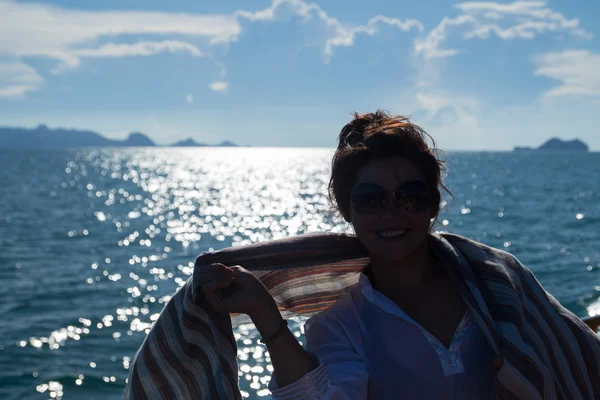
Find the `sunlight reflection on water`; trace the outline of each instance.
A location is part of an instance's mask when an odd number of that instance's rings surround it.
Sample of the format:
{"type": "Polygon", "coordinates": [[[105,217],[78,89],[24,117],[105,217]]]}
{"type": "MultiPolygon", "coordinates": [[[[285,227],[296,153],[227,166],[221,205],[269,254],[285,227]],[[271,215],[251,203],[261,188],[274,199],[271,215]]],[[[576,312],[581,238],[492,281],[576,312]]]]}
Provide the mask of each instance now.
{"type": "MultiPolygon", "coordinates": [[[[0,330],[0,361],[9,360],[16,368],[0,375],[0,398],[32,398],[39,394],[53,398],[120,398],[133,356],[153,323],[176,289],[182,286],[192,273],[195,256],[203,252],[317,231],[352,232],[341,217],[329,212],[326,194],[332,149],[249,148],[194,148],[190,149],[110,149],[39,153],[17,158],[5,168],[6,187],[11,195],[0,209],[0,240],[7,269],[1,273],[5,284],[0,290],[0,304],[8,319],[16,321],[9,331],[0,330]]],[[[600,183],[589,181],[589,175],[600,170],[599,158],[590,154],[589,163],[572,170],[536,158],[524,159],[513,155],[459,154],[451,162],[450,185],[456,199],[444,198],[440,228],[451,230],[514,253],[532,269],[548,290],[580,315],[600,313],[598,303],[600,261],[598,224],[600,220],[600,183]]],[[[270,359],[251,324],[241,324],[234,329],[238,347],[240,388],[246,398],[268,397],[267,385],[272,371],[270,359]]],[[[302,317],[289,324],[294,334],[304,344],[302,317]]]]}
{"type": "MultiPolygon", "coordinates": [[[[328,214],[325,190],[329,177],[328,162],[332,151],[321,149],[213,149],[125,150],[96,150],[79,152],[66,164],[64,179],[53,192],[53,197],[81,192],[89,199],[87,214],[93,216],[95,223],[86,218],[76,222],[86,226],[67,231],[67,237],[77,239],[91,236],[102,242],[103,256],[95,256],[83,281],[93,290],[120,294],[110,303],[118,305],[110,313],[80,316],[77,322],[54,330],[47,336],[33,336],[18,342],[19,347],[54,351],[66,346],[70,342],[93,336],[95,341],[110,342],[113,349],[119,348],[125,337],[133,337],[121,348],[129,355],[119,357],[123,371],[109,376],[105,367],[102,375],[96,374],[104,383],[124,383],[132,354],[131,341],[139,344],[172,294],[174,288],[181,287],[192,273],[194,256],[202,251],[229,246],[236,246],[315,231],[347,231],[348,227],[340,226],[340,218],[328,214]],[[176,250],[179,257],[171,257],[176,250]]],[[[239,342],[240,384],[245,398],[255,393],[260,397],[269,395],[266,389],[272,369],[267,351],[257,341],[257,333],[251,324],[238,326],[234,332],[239,342]]],[[[53,380],[36,386],[39,393],[49,392],[52,398],[61,398],[63,391],[53,380]]],[[[78,374],[72,378],[76,386],[85,386],[85,375],[78,374]]],[[[291,325],[294,333],[301,336],[302,319],[291,325]]],[[[100,368],[100,360],[88,362],[90,370],[100,368]]]]}

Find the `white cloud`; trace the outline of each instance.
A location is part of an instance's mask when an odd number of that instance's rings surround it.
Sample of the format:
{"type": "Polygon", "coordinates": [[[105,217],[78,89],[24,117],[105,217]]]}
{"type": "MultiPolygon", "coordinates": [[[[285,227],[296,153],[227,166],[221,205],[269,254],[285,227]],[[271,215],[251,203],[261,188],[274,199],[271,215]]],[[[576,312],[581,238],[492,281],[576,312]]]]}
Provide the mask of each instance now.
{"type": "Polygon", "coordinates": [[[227,91],[228,87],[229,86],[227,82],[223,81],[214,81],[209,84],[209,88],[214,91],[223,93],[227,91]]]}
{"type": "Polygon", "coordinates": [[[174,53],[187,53],[195,57],[199,57],[204,55],[197,47],[187,42],[167,40],[166,41],[156,42],[142,41],[130,44],[126,43],[121,44],[117,43],[107,43],[95,48],[81,49],[76,49],[72,51],[72,55],[65,56],[63,62],[55,67],[50,71],[54,74],[59,74],[63,71],[80,66],[80,57],[107,57],[148,56],[156,55],[163,52],[174,53]]]}
{"type": "Polygon", "coordinates": [[[33,3],[28,4],[0,0],[0,55],[22,56],[42,56],[60,60],[65,66],[76,67],[80,64],[80,57],[86,56],[101,57],[113,57],[156,54],[165,51],[187,51],[193,55],[202,54],[200,50],[190,43],[173,41],[131,43],[97,43],[107,38],[113,40],[121,36],[148,35],[180,35],[204,39],[211,45],[236,41],[241,33],[240,18],[256,22],[271,22],[290,12],[307,20],[314,18],[323,21],[330,30],[325,40],[325,57],[331,57],[334,48],[340,46],[353,46],[356,35],[362,33],[372,36],[376,34],[380,25],[392,26],[403,31],[414,29],[421,31],[424,27],[419,21],[412,19],[403,20],[379,15],[372,18],[364,25],[349,27],[325,12],[319,5],[298,0],[273,0],[271,6],[263,10],[255,11],[238,10],[228,15],[194,14],[145,11],[86,11],[33,3]],[[89,47],[90,43],[98,47],[89,47]]]}
{"type": "MultiPolygon", "coordinates": [[[[248,20],[252,22],[271,22],[291,15],[323,22],[327,33],[322,37],[325,61],[330,60],[336,47],[353,47],[356,35],[363,34],[372,36],[378,33],[380,26],[388,25],[404,32],[414,29],[422,32],[424,26],[417,20],[392,18],[381,15],[370,18],[365,25],[349,26],[330,16],[316,3],[307,3],[302,0],[275,0],[265,9],[257,11],[238,10],[230,14],[200,14],[145,11],[96,11],[73,9],[38,3],[21,3],[11,0],[0,0],[0,56],[20,60],[26,57],[44,57],[59,61],[50,71],[57,74],[80,66],[82,58],[148,56],[166,52],[170,53],[183,52],[197,57],[204,55],[196,41],[208,46],[228,43],[238,40],[242,30],[239,20],[248,20]],[[163,40],[130,42],[143,36],[184,36],[187,40],[163,40]]],[[[38,86],[0,86],[3,96],[35,90],[38,86]]],[[[209,54],[208,58],[218,66],[224,75],[225,67],[209,54]]],[[[217,91],[223,91],[228,88],[219,83],[217,91]]]]}
{"type": "Polygon", "coordinates": [[[10,62],[6,63],[0,63],[0,98],[21,98],[28,92],[34,91],[43,85],[44,80],[32,67],[20,62],[10,62]]]}
{"type": "Polygon", "coordinates": [[[488,19],[496,20],[500,20],[504,19],[504,15],[503,14],[496,11],[489,11],[484,13],[484,17],[488,19]]]}
{"type": "MultiPolygon", "coordinates": [[[[491,12],[497,15],[508,16],[513,16],[521,18],[529,18],[523,20],[523,23],[514,25],[516,32],[511,34],[507,34],[504,38],[511,38],[518,37],[518,31],[525,32],[526,35],[533,35],[546,31],[554,31],[563,30],[576,36],[587,38],[592,38],[591,34],[586,32],[579,28],[580,21],[576,18],[568,19],[560,13],[546,7],[546,1],[516,1],[516,2],[505,4],[490,2],[470,2],[460,3],[454,6],[467,14],[486,14],[491,12]],[[531,30],[527,30],[528,25],[531,30]]],[[[511,28],[503,30],[496,27],[499,31],[510,31],[511,28]]]]}
{"type": "Polygon", "coordinates": [[[419,31],[423,31],[423,26],[421,22],[415,19],[407,19],[403,20],[379,15],[369,19],[366,24],[352,27],[341,23],[337,18],[329,16],[318,4],[312,3],[307,3],[301,0],[273,0],[271,6],[263,10],[253,11],[237,10],[234,14],[235,16],[246,19],[252,22],[272,22],[287,15],[291,12],[294,15],[299,16],[306,20],[318,19],[324,23],[330,32],[325,41],[324,50],[325,61],[329,62],[333,54],[335,47],[350,47],[354,45],[354,41],[357,34],[364,34],[371,36],[376,34],[380,25],[386,25],[394,27],[404,32],[410,31],[413,28],[419,31]]]}
{"type": "Polygon", "coordinates": [[[463,13],[455,18],[444,17],[438,26],[431,31],[425,38],[418,39],[415,44],[415,53],[423,56],[424,59],[441,58],[456,55],[459,51],[455,49],[442,49],[441,45],[453,31],[449,28],[455,28],[463,25],[471,27],[462,34],[463,39],[486,39],[493,35],[503,40],[522,39],[533,39],[541,35],[549,33],[564,33],[585,39],[590,39],[594,36],[580,27],[580,21],[576,18],[570,19],[546,6],[546,1],[516,1],[512,3],[482,2],[469,2],[459,3],[454,6],[463,13]]]}
{"type": "Polygon", "coordinates": [[[454,95],[450,96],[439,93],[427,93],[417,92],[415,97],[417,108],[425,110],[428,118],[433,118],[437,116],[445,110],[451,110],[456,113],[459,117],[467,117],[476,113],[477,113],[480,107],[479,101],[475,98],[470,96],[460,96],[454,95]]]}
{"type": "Polygon", "coordinates": [[[15,57],[40,56],[55,59],[61,62],[61,69],[77,67],[80,63],[80,57],[86,56],[101,57],[111,57],[154,54],[165,51],[171,52],[186,51],[193,55],[201,55],[200,49],[187,42],[174,41],[126,43],[107,43],[101,44],[102,40],[143,35],[181,35],[198,38],[212,44],[236,40],[241,31],[240,25],[232,15],[191,14],[142,11],[89,11],[69,9],[49,5],[32,3],[28,4],[0,0],[0,55],[15,57]]]}
{"type": "Polygon", "coordinates": [[[532,9],[538,9],[544,7],[546,3],[545,1],[516,1],[512,3],[501,3],[481,1],[469,2],[459,3],[453,6],[465,12],[482,11],[492,11],[503,14],[526,14],[532,9]]]}
{"type": "Polygon", "coordinates": [[[181,52],[186,52],[193,56],[198,57],[204,55],[197,47],[187,42],[167,40],[166,41],[156,42],[142,41],[131,44],[108,43],[96,48],[88,49],[78,49],[74,51],[77,56],[90,57],[113,57],[136,56],[149,56],[164,52],[174,53],[181,52]]]}
{"type": "Polygon", "coordinates": [[[586,39],[590,39],[594,36],[580,28],[580,21],[576,18],[569,19],[560,13],[548,8],[545,1],[516,1],[506,4],[491,2],[470,2],[460,3],[454,6],[466,14],[477,16],[483,16],[488,18],[492,15],[499,19],[508,19],[512,25],[504,28],[500,27],[496,24],[490,24],[482,23],[478,20],[472,31],[465,34],[465,38],[487,38],[492,33],[505,40],[518,38],[531,39],[547,32],[563,32],[586,39]]]}
{"type": "Polygon", "coordinates": [[[448,34],[447,30],[452,27],[474,22],[474,17],[467,15],[462,15],[456,18],[452,18],[444,17],[438,26],[431,31],[424,39],[418,39],[415,43],[415,50],[417,54],[423,54],[424,59],[441,58],[456,55],[460,51],[456,49],[440,49],[440,44],[446,40],[448,34]]]}
{"type": "Polygon", "coordinates": [[[360,33],[363,33],[369,36],[374,36],[378,31],[378,25],[387,25],[395,27],[405,32],[414,28],[419,31],[423,31],[423,26],[418,20],[412,19],[407,19],[403,21],[396,18],[390,18],[380,15],[379,15],[368,20],[367,24],[350,28],[346,28],[338,22],[335,26],[335,34],[327,40],[325,47],[325,53],[326,61],[330,60],[333,54],[333,49],[340,46],[349,47],[353,46],[356,35],[360,33]]]}
{"type": "Polygon", "coordinates": [[[192,94],[187,94],[185,97],[185,99],[186,103],[191,104],[193,103],[194,99],[192,94]]]}
{"type": "Polygon", "coordinates": [[[447,107],[451,104],[448,98],[437,95],[429,95],[421,93],[416,93],[415,97],[417,101],[418,107],[424,109],[427,113],[427,117],[431,118],[438,114],[440,110],[441,110],[447,107]]]}
{"type": "MultiPolygon", "coordinates": [[[[29,82],[18,82],[7,69],[0,69],[0,97],[17,97],[40,88],[44,81],[39,74],[21,61],[25,57],[45,57],[59,61],[50,72],[57,73],[78,67],[83,58],[149,56],[161,53],[182,53],[197,57],[205,55],[218,66],[224,77],[226,68],[207,51],[200,48],[238,40],[242,32],[241,22],[266,23],[300,17],[305,21],[316,21],[325,27],[321,38],[325,63],[330,60],[336,47],[352,47],[358,35],[375,36],[384,25],[403,32],[424,30],[422,23],[415,19],[401,19],[378,15],[367,20],[364,24],[351,26],[330,15],[317,4],[298,0],[273,0],[269,7],[256,11],[238,10],[230,14],[199,14],[144,11],[87,11],[34,3],[20,3],[10,0],[0,0],[0,56],[14,60],[22,72],[27,71],[29,82]],[[160,37],[175,35],[184,39],[167,40],[160,37]],[[159,37],[154,40],[142,40],[142,36],[159,37]]],[[[592,36],[580,28],[578,19],[569,19],[547,7],[544,1],[517,1],[512,3],[480,2],[463,2],[454,6],[462,13],[454,18],[446,17],[427,35],[415,41],[415,53],[426,60],[449,57],[461,52],[456,48],[442,48],[444,44],[455,31],[462,31],[464,39],[478,38],[482,40],[494,34],[503,39],[531,39],[547,32],[560,32],[586,38],[592,36]]],[[[224,92],[228,91],[228,83],[224,80],[211,82],[208,87],[213,91],[224,92]]]]}
{"type": "MultiPolygon", "coordinates": [[[[25,57],[43,57],[57,60],[58,64],[52,68],[51,72],[56,74],[78,67],[83,57],[112,57],[149,56],[161,53],[186,53],[198,58],[204,54],[196,45],[186,41],[178,40],[138,41],[131,44],[131,39],[145,35],[161,36],[168,35],[179,35],[206,42],[206,46],[236,40],[242,30],[238,22],[232,15],[192,14],[143,11],[88,11],[63,8],[51,5],[0,0],[0,56],[19,60],[25,57]],[[128,39],[123,44],[118,41],[128,39]]],[[[41,87],[41,77],[26,83],[14,83],[14,77],[5,68],[0,70],[0,97],[22,97],[25,93],[35,91],[41,87]]],[[[21,71],[28,71],[31,77],[40,76],[30,67],[19,61],[21,71]]]]}
{"type": "MultiPolygon", "coordinates": [[[[570,19],[551,9],[542,1],[516,1],[511,3],[485,2],[468,2],[460,3],[455,6],[460,13],[454,17],[444,17],[441,22],[424,37],[415,41],[415,51],[418,69],[416,84],[418,91],[414,98],[418,108],[426,112],[425,118],[435,127],[446,134],[448,139],[452,138],[452,131],[459,132],[463,135],[468,132],[473,142],[468,145],[485,147],[485,137],[480,134],[482,123],[486,123],[477,100],[471,97],[458,97],[453,94],[448,96],[440,87],[442,70],[445,64],[445,58],[458,54],[461,50],[457,49],[455,44],[458,37],[464,40],[475,39],[486,39],[492,36],[505,40],[532,40],[542,35],[555,34],[567,34],[578,38],[587,39],[593,36],[581,28],[577,18],[570,19]]],[[[535,75],[550,77],[563,83],[544,94],[546,98],[570,94],[596,94],[600,92],[599,76],[600,66],[598,56],[587,52],[566,52],[562,53],[550,53],[537,57],[534,61],[536,65],[535,75]]],[[[450,147],[454,145],[452,141],[448,140],[450,147]]]]}
{"type": "Polygon", "coordinates": [[[269,22],[273,21],[277,18],[276,14],[283,7],[288,5],[294,14],[301,16],[309,20],[313,11],[319,13],[323,11],[318,5],[313,3],[309,4],[301,0],[273,0],[271,6],[263,10],[255,11],[238,10],[234,12],[234,16],[244,18],[254,22],[269,22]]]}
{"type": "Polygon", "coordinates": [[[480,112],[480,102],[472,96],[458,95],[450,95],[437,91],[425,92],[416,92],[415,97],[416,111],[424,110],[426,114],[418,123],[425,127],[431,132],[441,148],[452,149],[462,148],[467,149],[479,149],[484,148],[484,136],[481,131],[479,118],[480,112]]]}
{"type": "Polygon", "coordinates": [[[533,61],[535,65],[534,76],[544,76],[561,82],[561,84],[544,93],[544,98],[573,95],[600,96],[600,53],[594,53],[587,50],[567,50],[560,52],[550,52],[534,57],[533,61]]]}

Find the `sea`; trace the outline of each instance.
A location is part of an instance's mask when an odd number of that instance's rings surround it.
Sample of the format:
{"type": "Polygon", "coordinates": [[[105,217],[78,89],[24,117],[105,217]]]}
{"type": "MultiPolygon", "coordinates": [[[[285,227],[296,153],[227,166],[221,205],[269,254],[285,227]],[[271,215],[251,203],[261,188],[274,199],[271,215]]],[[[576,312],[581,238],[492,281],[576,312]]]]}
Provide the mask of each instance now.
{"type": "MultiPolygon", "coordinates": [[[[108,148],[57,150],[0,150],[0,399],[121,399],[133,357],[170,296],[191,276],[195,257],[203,252],[317,231],[352,232],[350,225],[330,211],[326,195],[333,149],[315,148],[108,148]]],[[[484,152],[449,152],[446,181],[454,197],[445,195],[437,229],[457,233],[512,253],[531,269],[544,287],[566,307],[581,317],[600,313],[600,153],[484,152]]],[[[257,342],[258,334],[250,323],[234,328],[239,348],[239,384],[245,399],[270,399],[267,387],[272,369],[267,351],[257,342]]],[[[304,344],[303,318],[290,324],[299,341],[304,344]]]]}

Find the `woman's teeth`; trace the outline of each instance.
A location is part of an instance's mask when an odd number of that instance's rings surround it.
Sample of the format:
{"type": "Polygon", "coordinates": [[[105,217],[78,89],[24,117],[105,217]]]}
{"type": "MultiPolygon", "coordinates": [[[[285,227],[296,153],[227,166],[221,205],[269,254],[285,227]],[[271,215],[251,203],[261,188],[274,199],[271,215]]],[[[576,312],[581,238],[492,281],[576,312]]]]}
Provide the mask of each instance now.
{"type": "Polygon", "coordinates": [[[402,236],[406,233],[406,229],[400,229],[402,230],[386,231],[380,231],[376,233],[381,237],[388,238],[390,238],[402,236]]]}

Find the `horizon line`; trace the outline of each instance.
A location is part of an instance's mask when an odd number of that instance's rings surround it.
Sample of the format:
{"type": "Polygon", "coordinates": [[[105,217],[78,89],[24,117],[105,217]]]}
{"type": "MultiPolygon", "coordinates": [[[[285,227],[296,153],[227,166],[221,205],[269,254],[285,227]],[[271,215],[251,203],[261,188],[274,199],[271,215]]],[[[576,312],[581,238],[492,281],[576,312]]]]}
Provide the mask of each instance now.
{"type": "MultiPolygon", "coordinates": [[[[170,144],[166,143],[158,143],[147,134],[143,132],[134,130],[128,133],[126,137],[122,138],[107,137],[104,133],[98,131],[91,128],[80,128],[59,126],[51,127],[45,123],[39,123],[33,127],[10,125],[0,125],[0,129],[7,128],[12,128],[33,130],[37,128],[44,127],[50,130],[65,130],[86,131],[95,133],[109,140],[121,140],[125,141],[131,134],[141,134],[149,138],[156,146],[122,146],[125,147],[160,147],[183,148],[206,147],[240,147],[245,148],[249,147],[254,148],[304,148],[327,149],[336,149],[335,145],[331,147],[325,146],[303,145],[260,145],[238,144],[229,139],[225,138],[220,139],[220,142],[230,142],[235,144],[235,146],[220,146],[217,144],[208,144],[199,142],[194,138],[190,136],[183,139],[175,139],[175,142],[170,144]],[[191,140],[203,145],[199,146],[173,146],[173,144],[186,140],[191,140]]],[[[512,149],[508,148],[490,149],[486,148],[476,149],[437,149],[438,151],[447,152],[514,152],[516,148],[529,148],[534,152],[537,148],[526,145],[514,145],[512,149]]],[[[553,138],[557,138],[564,141],[569,141],[578,140],[587,145],[584,141],[578,138],[570,139],[563,139],[557,136],[552,136],[545,140],[547,141],[553,138]]],[[[109,148],[113,146],[79,146],[73,148],[79,148],[92,147],[96,148],[100,147],[109,148]]],[[[600,152],[600,149],[594,149],[589,146],[587,152],[591,153],[600,152]]],[[[543,150],[545,151],[552,152],[551,150],[543,150]]],[[[68,146],[63,148],[69,148],[68,146]]]]}

